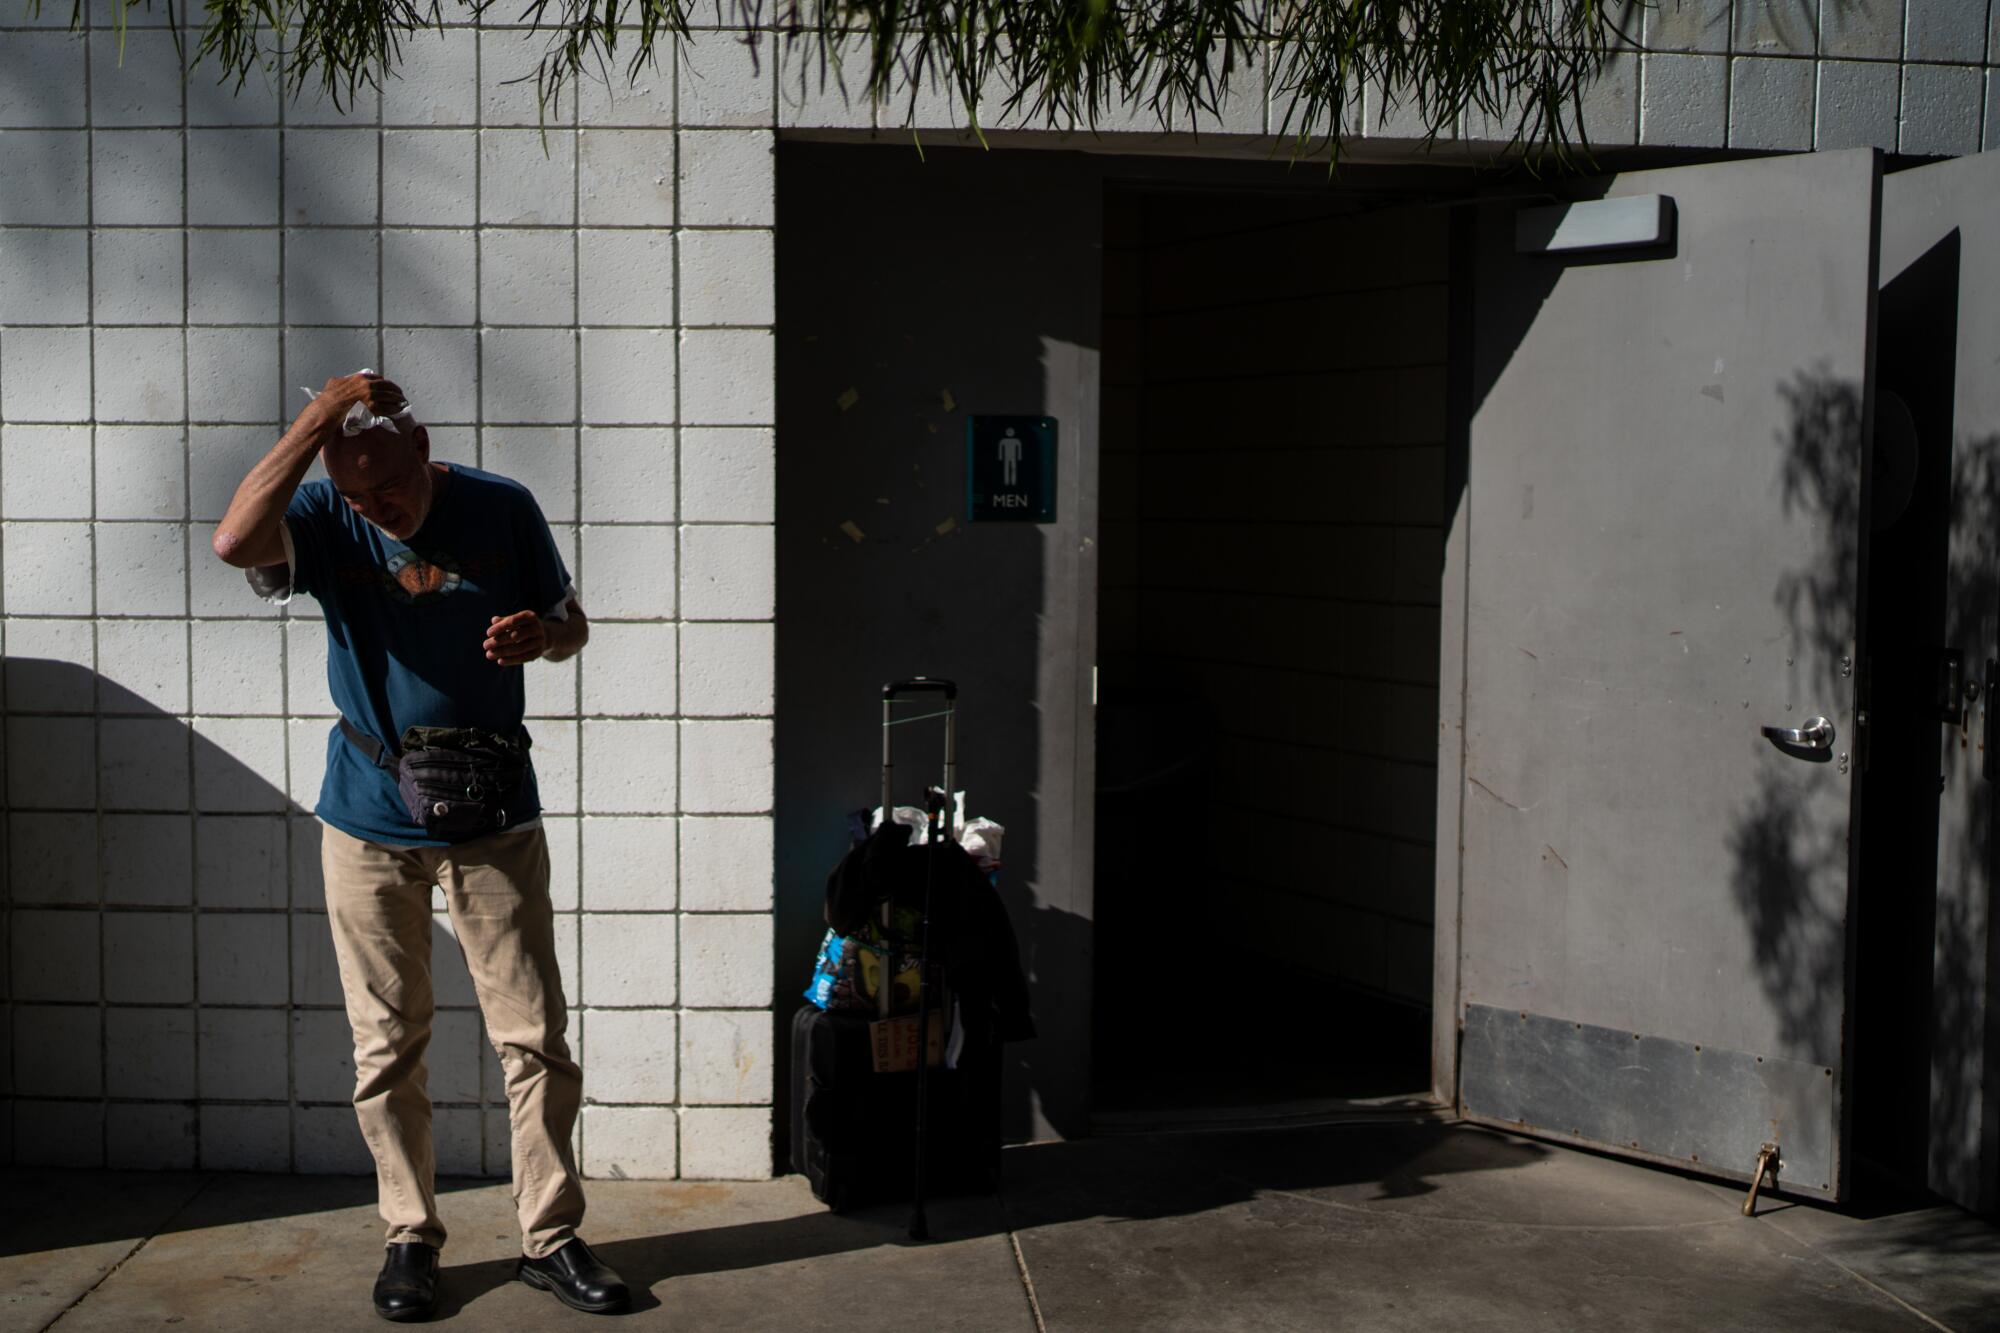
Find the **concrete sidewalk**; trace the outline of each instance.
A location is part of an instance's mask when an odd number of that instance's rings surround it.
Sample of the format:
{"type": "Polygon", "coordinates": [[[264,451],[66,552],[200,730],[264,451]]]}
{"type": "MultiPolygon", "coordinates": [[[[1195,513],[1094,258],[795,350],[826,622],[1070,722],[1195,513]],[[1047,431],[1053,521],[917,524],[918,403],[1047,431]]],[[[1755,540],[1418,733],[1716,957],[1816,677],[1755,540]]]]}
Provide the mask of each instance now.
{"type": "MultiPolygon", "coordinates": [[[[1757,1220],[1740,1218],[1736,1190],[1467,1126],[1375,1123],[1249,1132],[1103,1139],[1009,1150],[1004,1200],[948,1201],[933,1208],[933,1243],[909,1244],[900,1207],[836,1218],[817,1206],[798,1177],[754,1185],[592,1181],[588,1238],[635,1286],[634,1326],[665,1328],[827,1329],[1479,1329],[2000,1329],[2000,1230],[1947,1207],[1855,1216],[1775,1199],[1757,1220]]],[[[382,1328],[367,1306],[381,1241],[370,1181],[342,1178],[9,1170],[0,1174],[0,1329],[338,1330],[382,1328]]],[[[439,1321],[478,1328],[588,1327],[591,1321],[508,1279],[516,1242],[505,1185],[466,1181],[447,1186],[441,1204],[451,1230],[439,1321]]]]}

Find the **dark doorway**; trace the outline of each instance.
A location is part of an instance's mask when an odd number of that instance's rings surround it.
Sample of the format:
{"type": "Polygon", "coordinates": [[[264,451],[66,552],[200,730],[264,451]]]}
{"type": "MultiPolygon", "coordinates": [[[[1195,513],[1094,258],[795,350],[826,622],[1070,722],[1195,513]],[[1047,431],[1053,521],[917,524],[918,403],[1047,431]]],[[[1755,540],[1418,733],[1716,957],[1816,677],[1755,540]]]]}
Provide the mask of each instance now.
{"type": "Polygon", "coordinates": [[[1258,193],[1148,184],[1109,188],[1105,208],[1093,1121],[1101,1127],[1318,1114],[1362,1101],[1419,1099],[1429,1093],[1437,786],[1440,581],[1444,548],[1450,252],[1447,210],[1317,189],[1258,193]]]}
{"type": "MultiPolygon", "coordinates": [[[[1865,1205],[1926,1188],[1931,1118],[1932,1018],[1936,1001],[1933,957],[1938,897],[1941,751],[1961,731],[1948,698],[1947,606],[1954,493],[1953,407],[1960,258],[1955,233],[1882,287],[1878,312],[1877,391],[1865,621],[1868,627],[1864,697],[1871,721],[1860,809],[1860,870],[1855,914],[1853,1112],[1856,1199],[1865,1205]]],[[[1973,661],[1958,667],[1960,686],[1979,665],[1973,661]]]]}

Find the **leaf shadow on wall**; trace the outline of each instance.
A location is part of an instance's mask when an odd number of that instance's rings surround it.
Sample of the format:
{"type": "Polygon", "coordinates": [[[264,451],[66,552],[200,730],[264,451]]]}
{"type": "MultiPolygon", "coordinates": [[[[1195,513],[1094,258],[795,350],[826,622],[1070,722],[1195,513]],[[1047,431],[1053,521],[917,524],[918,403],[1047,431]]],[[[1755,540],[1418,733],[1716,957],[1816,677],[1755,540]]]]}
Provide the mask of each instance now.
{"type": "MultiPolygon", "coordinates": [[[[1768,764],[1761,770],[1758,793],[1729,835],[1733,895],[1750,931],[1757,975],[1777,1014],[1785,1053],[1807,1061],[1829,1061],[1836,1053],[1846,968],[1846,901],[1828,886],[1845,886],[1847,839],[1826,837],[1827,826],[1809,810],[1802,772],[1821,777],[1820,770],[1768,764]]],[[[1787,521],[1807,523],[1819,534],[1819,547],[1805,567],[1780,572],[1771,597],[1789,635],[1788,659],[1800,659],[1791,687],[1806,698],[1837,700],[1853,691],[1838,665],[1855,635],[1860,532],[1862,395],[1857,385],[1809,371],[1780,388],[1791,418],[1778,443],[1784,451],[1778,503],[1787,521]]]]}
{"type": "MultiPolygon", "coordinates": [[[[1849,643],[1860,638],[1867,733],[1835,742],[1857,761],[1852,833],[1809,800],[1799,767],[1771,766],[1730,835],[1733,898],[1750,934],[1758,977],[1779,1018],[1784,1053],[1828,1063],[1845,1051],[1858,1154],[1921,1184],[1928,1157],[1948,1173],[1973,1170],[1962,1146],[1976,1117],[1983,1069],[1994,1068],[1987,979],[1994,973],[1987,903],[1993,845],[1991,790],[1980,774],[1982,707],[1965,698],[1946,717],[1937,694],[1941,647],[1964,648],[1967,678],[1977,680],[1993,641],[2000,577],[2000,436],[1953,441],[1950,426],[1953,319],[1927,321],[1931,336],[1918,357],[1933,383],[1897,374],[1893,314],[1898,294],[1894,282],[1884,287],[1883,402],[1907,394],[1921,442],[1913,500],[1871,524],[1867,505],[1884,499],[1886,463],[1864,448],[1860,386],[1807,372],[1782,389],[1790,408],[1780,495],[1786,515],[1811,521],[1821,538],[1813,561],[1780,577],[1773,598],[1799,659],[1817,675],[1792,682],[1801,696],[1845,700],[1856,685],[1838,670],[1849,643]],[[1864,502],[1864,475],[1878,488],[1874,502],[1864,502]]],[[[1951,291],[1958,281],[1954,237],[1950,253],[1926,257],[1948,265],[1951,291]]]]}

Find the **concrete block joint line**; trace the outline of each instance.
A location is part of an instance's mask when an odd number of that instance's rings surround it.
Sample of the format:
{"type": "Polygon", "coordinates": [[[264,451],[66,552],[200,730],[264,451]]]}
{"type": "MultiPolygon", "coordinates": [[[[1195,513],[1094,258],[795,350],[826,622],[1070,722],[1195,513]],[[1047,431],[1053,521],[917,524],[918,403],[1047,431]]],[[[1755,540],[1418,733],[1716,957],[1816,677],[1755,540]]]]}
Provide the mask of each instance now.
{"type": "MultiPolygon", "coordinates": [[[[412,73],[348,116],[249,86],[239,97],[159,78],[165,34],[136,13],[120,69],[101,25],[78,40],[0,14],[0,787],[6,807],[6,1150],[13,1163],[339,1172],[360,1160],[339,1089],[341,1042],[312,810],[330,723],[321,628],[306,605],[266,609],[205,548],[236,481],[299,407],[301,387],[368,363],[405,378],[436,431],[439,457],[517,476],[537,492],[596,630],[575,664],[531,667],[529,715],[547,796],[559,954],[587,1079],[578,1149],[592,1177],[716,1179],[768,1175],[783,1086],[774,1032],[805,971],[776,884],[786,777],[778,768],[782,581],[777,474],[781,369],[818,312],[779,311],[780,227],[816,227],[780,199],[785,153],[814,140],[881,154],[908,146],[901,108],[866,106],[818,82],[775,35],[755,52],[720,31],[664,61],[635,88],[588,92],[543,136],[520,83],[534,48],[500,29],[459,28],[410,52],[412,73]]],[[[1648,10],[1639,50],[1618,64],[1588,109],[1602,142],[1693,155],[1866,147],[1922,158],[2000,147],[2000,71],[1989,6],[1892,1],[1821,6],[1801,25],[1782,4],[1691,2],[1648,10]]],[[[1443,518],[1410,512],[1329,526],[1395,530],[1396,550],[1352,562],[1370,584],[1318,600],[1374,616],[1384,651],[1306,665],[1314,680],[1370,700],[1375,735],[1314,747],[1368,790],[1408,792],[1436,779],[1435,751],[1393,727],[1409,690],[1442,689],[1410,623],[1454,613],[1409,573],[1446,561],[1443,518]]],[[[449,933],[432,935],[443,1000],[434,1056],[442,1156],[470,1175],[507,1171],[506,1105],[449,933]]],[[[1356,484],[1422,489],[1443,466],[1441,346],[1387,366],[1441,415],[1387,412],[1356,484]]],[[[1238,308],[1226,292],[1212,305],[1138,311],[1157,336],[1136,379],[1189,412],[1240,370],[1205,363],[1199,323],[1238,308]]],[[[1262,83],[1200,139],[1124,120],[1098,148],[1140,147],[1163,161],[1266,155],[1277,106],[1262,83]]],[[[1322,826],[1404,877],[1425,875],[1438,839],[1375,811],[1322,826]]],[[[906,522],[899,502],[830,517],[818,555],[874,560],[906,522]]],[[[1433,924],[1422,912],[1343,904],[1377,957],[1415,957],[1433,924]]],[[[1269,688],[1283,643],[1257,663],[1196,643],[1175,657],[1188,674],[1269,688]]],[[[1404,303],[1443,327],[1446,282],[1400,271],[1371,277],[1377,310],[1404,303]]],[[[1367,145],[1395,161],[1417,135],[1369,89],[1367,145]]],[[[937,528],[959,501],[929,490],[907,546],[925,560],[952,552],[937,528]]],[[[962,111],[927,96],[914,126],[948,149],[962,111]]],[[[1210,570],[1189,562],[1151,594],[1214,597],[1210,570]]],[[[1218,271],[1281,239],[1275,227],[1207,254],[1218,271]]],[[[1456,163],[1489,126],[1447,135],[1456,163]]],[[[1077,141],[1018,130],[1043,147],[1077,141]]]]}

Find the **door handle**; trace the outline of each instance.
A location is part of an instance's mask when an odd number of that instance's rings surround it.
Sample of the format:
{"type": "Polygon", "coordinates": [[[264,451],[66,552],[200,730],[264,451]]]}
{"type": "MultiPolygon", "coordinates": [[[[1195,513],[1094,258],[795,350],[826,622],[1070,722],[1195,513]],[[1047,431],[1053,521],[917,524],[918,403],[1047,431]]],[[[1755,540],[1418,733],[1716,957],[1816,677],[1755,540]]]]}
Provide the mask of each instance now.
{"type": "Polygon", "coordinates": [[[1831,750],[1835,737],[1835,728],[1829,720],[1823,717],[1812,717],[1803,728],[1790,728],[1767,725],[1759,729],[1765,737],[1781,745],[1820,751],[1831,750]]]}

